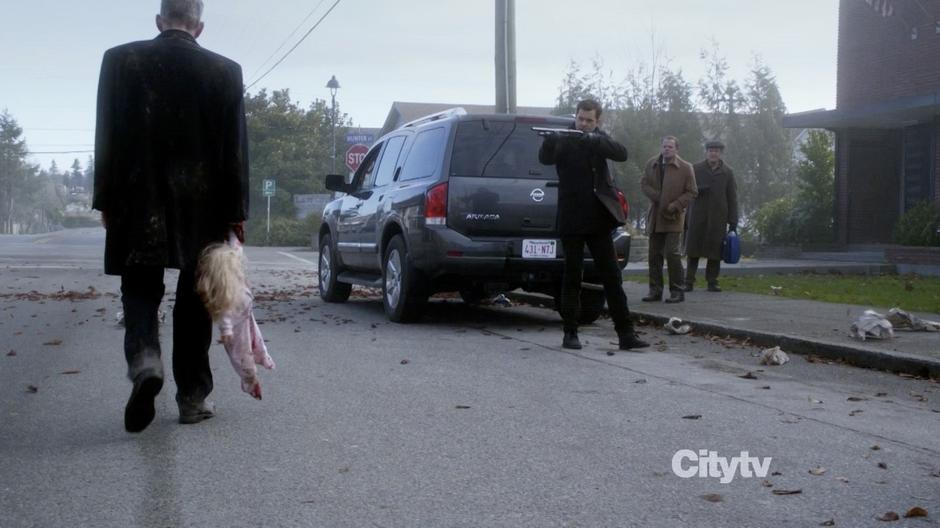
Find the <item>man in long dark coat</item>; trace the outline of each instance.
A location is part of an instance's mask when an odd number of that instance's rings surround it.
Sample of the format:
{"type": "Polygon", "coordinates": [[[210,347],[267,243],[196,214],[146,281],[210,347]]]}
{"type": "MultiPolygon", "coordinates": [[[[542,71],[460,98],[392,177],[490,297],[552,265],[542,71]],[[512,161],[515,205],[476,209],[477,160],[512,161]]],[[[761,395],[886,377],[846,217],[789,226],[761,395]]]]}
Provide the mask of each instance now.
{"type": "Polygon", "coordinates": [[[124,349],[133,390],[125,408],[125,428],[130,432],[140,432],[154,419],[154,399],[163,386],[163,376],[157,312],[164,293],[164,268],[180,269],[173,315],[173,368],[181,423],[196,423],[212,416],[215,407],[205,399],[213,388],[208,355],[212,332],[211,319],[194,290],[195,270],[199,253],[210,243],[224,240],[230,230],[243,237],[242,224],[248,213],[248,157],[241,68],[237,63],[200,47],[196,41],[202,30],[203,0],[163,0],[155,22],[161,33],[153,40],[129,43],[108,50],[103,58],[98,91],[94,190],[93,207],[101,212],[106,231],[105,274],[120,275],[125,327],[124,349]]]}
{"type": "Polygon", "coordinates": [[[706,159],[694,165],[698,194],[690,207],[686,240],[687,268],[685,282],[685,291],[692,291],[700,258],[707,258],[706,271],[707,290],[711,292],[721,292],[718,281],[720,271],[722,242],[726,234],[731,231],[736,231],[738,220],[737,187],[733,169],[721,160],[725,145],[719,141],[708,141],[706,145],[706,159]]]}
{"type": "Polygon", "coordinates": [[[627,149],[598,128],[602,111],[601,105],[595,100],[585,100],[578,103],[573,127],[583,133],[579,136],[548,134],[539,149],[539,161],[546,165],[555,165],[559,178],[558,223],[565,263],[561,297],[561,313],[564,327],[563,348],[581,349],[577,333],[580,308],[580,297],[585,244],[590,251],[603,285],[607,302],[619,339],[619,348],[624,350],[649,346],[636,336],[623,289],[621,272],[617,265],[611,230],[627,221],[615,189],[607,164],[608,159],[622,162],[627,160],[627,149]]]}

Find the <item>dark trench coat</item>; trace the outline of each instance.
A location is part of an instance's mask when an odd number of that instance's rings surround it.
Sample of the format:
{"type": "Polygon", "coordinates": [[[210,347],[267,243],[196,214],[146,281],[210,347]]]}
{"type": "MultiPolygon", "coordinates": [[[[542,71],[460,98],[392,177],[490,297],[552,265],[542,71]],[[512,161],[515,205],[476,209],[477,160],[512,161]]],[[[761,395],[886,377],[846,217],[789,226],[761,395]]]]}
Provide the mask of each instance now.
{"type": "Polygon", "coordinates": [[[194,267],[201,250],[211,242],[224,240],[230,224],[246,220],[248,211],[248,156],[241,67],[235,62],[200,47],[189,33],[170,29],[152,40],[130,43],[110,49],[104,54],[98,89],[93,208],[102,211],[106,219],[105,274],[120,275],[129,267],[150,266],[186,269],[194,267]]]}
{"type": "Polygon", "coordinates": [[[555,165],[559,180],[557,228],[561,236],[607,232],[617,226],[625,224],[626,220],[607,163],[608,159],[620,162],[626,161],[628,157],[627,149],[600,129],[596,129],[590,144],[577,137],[547,137],[539,149],[539,161],[546,165],[555,165]]]}
{"type": "Polygon", "coordinates": [[[687,221],[686,246],[686,253],[688,257],[721,260],[721,246],[729,225],[736,226],[738,221],[737,185],[732,168],[722,162],[714,172],[706,160],[694,165],[695,175],[698,191],[698,195],[691,204],[687,221]]]}

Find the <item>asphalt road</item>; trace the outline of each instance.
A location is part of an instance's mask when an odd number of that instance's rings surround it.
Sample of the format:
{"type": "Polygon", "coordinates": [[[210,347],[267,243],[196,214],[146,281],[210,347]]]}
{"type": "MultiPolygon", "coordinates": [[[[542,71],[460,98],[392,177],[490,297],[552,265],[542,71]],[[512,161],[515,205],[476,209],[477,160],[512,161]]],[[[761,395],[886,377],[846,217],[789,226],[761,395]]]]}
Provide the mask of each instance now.
{"type": "MultiPolygon", "coordinates": [[[[386,322],[377,293],[358,289],[346,305],[325,304],[315,293],[315,255],[308,250],[247,248],[259,319],[278,369],[262,373],[263,402],[244,395],[220,345],[212,347],[217,417],[196,426],[177,425],[172,375],[157,401],[158,417],[142,435],[123,432],[122,409],[131,388],[124,375],[117,278],[100,273],[103,231],[88,228],[38,236],[0,237],[0,527],[72,527],[257,526],[390,527],[817,526],[831,519],[835,526],[885,526],[874,518],[920,506],[930,513],[926,519],[903,519],[888,526],[927,526],[940,519],[940,384],[798,358],[781,367],[759,366],[756,348],[710,336],[670,336],[647,325],[640,330],[655,345],[646,352],[617,352],[609,320],[581,329],[585,349],[576,353],[561,349],[560,319],[555,313],[536,307],[469,307],[454,299],[436,299],[422,324],[398,325],[386,322]],[[728,458],[742,455],[771,459],[766,477],[680,477],[673,473],[673,457],[681,450],[707,450],[728,458]]],[[[168,316],[161,334],[169,337],[173,318],[168,316]]],[[[175,273],[167,272],[168,292],[173,290],[175,273]]],[[[681,470],[696,464],[685,458],[681,470]]]]}

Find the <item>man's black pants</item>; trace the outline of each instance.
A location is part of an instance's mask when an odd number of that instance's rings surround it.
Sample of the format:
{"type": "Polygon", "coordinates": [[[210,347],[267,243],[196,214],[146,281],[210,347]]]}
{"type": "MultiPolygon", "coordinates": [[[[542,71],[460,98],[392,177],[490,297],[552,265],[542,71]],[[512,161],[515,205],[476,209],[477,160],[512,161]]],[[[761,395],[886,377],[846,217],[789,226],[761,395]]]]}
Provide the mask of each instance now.
{"type": "MultiPolygon", "coordinates": [[[[172,365],[177,388],[177,400],[201,402],[212,390],[213,384],[208,355],[212,334],[212,320],[195,290],[195,270],[181,270],[177,286],[173,317],[173,348],[172,365]]],[[[159,333],[158,311],[165,289],[163,278],[165,269],[157,267],[137,267],[128,269],[121,277],[121,287],[125,326],[124,350],[128,366],[128,376],[133,380],[140,374],[154,369],[162,376],[161,352],[159,333]]]]}
{"type": "Polygon", "coordinates": [[[561,314],[565,331],[577,330],[580,311],[580,295],[583,272],[584,250],[586,244],[593,258],[596,272],[599,276],[603,285],[608,307],[617,333],[628,333],[633,329],[627,305],[627,298],[623,290],[621,270],[617,266],[613,242],[608,232],[601,233],[563,236],[561,240],[564,253],[565,264],[561,296],[561,314]]]}

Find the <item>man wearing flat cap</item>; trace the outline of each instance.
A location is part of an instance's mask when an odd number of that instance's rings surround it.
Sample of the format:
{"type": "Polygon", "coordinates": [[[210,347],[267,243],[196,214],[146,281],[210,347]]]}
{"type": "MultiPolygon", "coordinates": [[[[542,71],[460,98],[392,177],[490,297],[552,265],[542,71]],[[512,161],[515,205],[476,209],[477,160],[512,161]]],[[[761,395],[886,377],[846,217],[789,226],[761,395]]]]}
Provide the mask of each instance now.
{"type": "Polygon", "coordinates": [[[737,188],[733,170],[721,159],[725,146],[721,141],[713,140],[705,143],[706,159],[694,165],[695,177],[699,193],[690,206],[687,225],[686,242],[687,266],[686,272],[685,291],[689,292],[693,290],[699,259],[703,258],[707,259],[706,270],[707,291],[712,292],[721,292],[718,280],[720,270],[722,242],[727,232],[736,231],[738,219],[737,188]]]}

